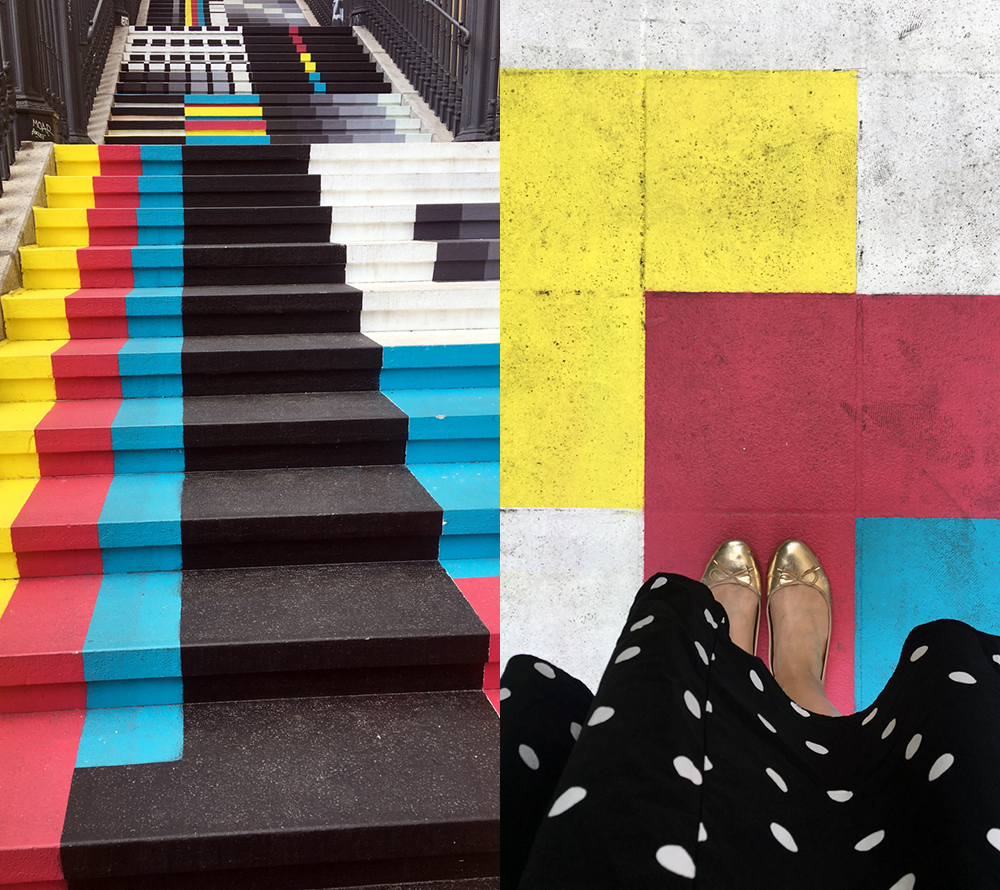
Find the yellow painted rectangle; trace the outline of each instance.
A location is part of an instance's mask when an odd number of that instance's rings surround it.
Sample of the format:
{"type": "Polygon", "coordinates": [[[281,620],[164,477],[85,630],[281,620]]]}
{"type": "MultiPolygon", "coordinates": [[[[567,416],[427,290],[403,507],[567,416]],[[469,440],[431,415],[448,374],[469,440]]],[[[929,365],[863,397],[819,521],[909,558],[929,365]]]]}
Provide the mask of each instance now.
{"type": "MultiPolygon", "coordinates": [[[[36,341],[13,341],[8,340],[0,342],[0,380],[28,379],[42,377],[53,378],[51,355],[68,341],[66,340],[36,341]]],[[[37,400],[42,401],[55,398],[54,394],[37,400]]]]}
{"type": "Polygon", "coordinates": [[[581,507],[636,508],[642,505],[643,474],[644,398],[642,255],[645,121],[642,71],[502,71],[500,87],[505,114],[501,184],[501,296],[504,318],[501,339],[502,506],[508,507],[581,507]]]}
{"type": "Polygon", "coordinates": [[[17,579],[5,579],[0,581],[0,616],[1,618],[14,593],[17,585],[17,579]]]}
{"type": "Polygon", "coordinates": [[[10,579],[15,580],[19,578],[19,571],[17,566],[16,555],[12,553],[8,553],[0,551],[0,579],[10,579]]]}
{"type": "MultiPolygon", "coordinates": [[[[12,524],[37,484],[38,479],[5,479],[0,481],[0,554],[13,554],[11,534],[10,529],[12,524]]],[[[3,573],[0,577],[16,577],[16,570],[13,574],[3,573]]]]}
{"type": "Polygon", "coordinates": [[[100,175],[99,147],[95,145],[59,144],[53,146],[58,175],[93,176],[100,175]]]}
{"type": "Polygon", "coordinates": [[[311,57],[311,53],[307,52],[299,52],[300,61],[307,63],[312,61],[311,57]]]}
{"type": "Polygon", "coordinates": [[[312,62],[306,62],[304,67],[306,72],[316,72],[317,70],[316,63],[312,62]]]}
{"type": "Polygon", "coordinates": [[[20,289],[5,295],[1,298],[6,329],[7,337],[13,340],[69,340],[69,332],[65,306],[65,297],[73,291],[68,289],[39,291],[20,289]]]}
{"type": "Polygon", "coordinates": [[[20,248],[23,284],[26,288],[37,289],[66,289],[75,290],[80,288],[80,273],[77,264],[77,249],[72,247],[50,247],[29,246],[20,248]]]}
{"type": "Polygon", "coordinates": [[[21,378],[5,378],[0,375],[0,401],[14,402],[19,401],[37,401],[55,398],[55,385],[53,377],[21,378]]]}
{"type": "Polygon", "coordinates": [[[236,117],[247,118],[262,117],[262,106],[252,106],[248,105],[234,108],[216,108],[196,106],[186,106],[185,111],[185,118],[213,118],[236,117]]]}
{"type": "Polygon", "coordinates": [[[91,176],[57,176],[45,175],[47,205],[51,208],[55,207],[66,208],[91,208],[95,207],[93,180],[91,176]]]}
{"type": "Polygon", "coordinates": [[[856,285],[857,76],[854,72],[788,71],[669,71],[648,73],[647,90],[645,289],[667,291],[854,292],[856,285]]]}
{"type": "Polygon", "coordinates": [[[0,478],[19,479],[38,478],[40,474],[39,456],[35,453],[24,453],[22,454],[4,454],[0,466],[0,478]]]}

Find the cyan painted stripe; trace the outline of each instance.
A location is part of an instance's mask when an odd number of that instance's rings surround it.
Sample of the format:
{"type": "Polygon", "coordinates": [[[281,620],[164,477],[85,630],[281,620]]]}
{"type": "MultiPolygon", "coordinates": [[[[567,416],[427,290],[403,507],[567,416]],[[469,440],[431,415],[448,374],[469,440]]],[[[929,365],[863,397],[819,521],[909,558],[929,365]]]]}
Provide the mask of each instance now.
{"type": "Polygon", "coordinates": [[[500,534],[485,534],[481,535],[467,534],[460,535],[442,535],[439,548],[439,560],[498,558],[500,553],[500,534]]]}
{"type": "Polygon", "coordinates": [[[169,287],[182,287],[184,282],[184,255],[182,246],[136,246],[131,249],[134,286],[138,288],[169,287]]]}
{"type": "MultiPolygon", "coordinates": [[[[182,575],[179,571],[120,575],[104,575],[83,648],[84,675],[87,682],[152,678],[176,678],[181,676],[180,635],[182,575]]],[[[88,684],[88,707],[100,707],[91,703],[88,684]]]]}
{"type": "MultiPolygon", "coordinates": [[[[113,476],[98,524],[100,547],[105,551],[120,548],[156,548],[180,544],[180,516],[181,494],[184,477],[182,473],[113,476]]],[[[110,571],[105,563],[105,572],[110,571]]]]}
{"type": "Polygon", "coordinates": [[[182,569],[182,549],[180,545],[140,547],[128,547],[105,550],[102,554],[103,569],[105,573],[118,573],[176,571],[182,569]]]}
{"type": "Polygon", "coordinates": [[[78,749],[76,764],[78,768],[172,761],[180,759],[183,752],[183,705],[166,705],[163,706],[97,709],[87,711],[78,749]]]}
{"type": "Polygon", "coordinates": [[[130,338],[162,338],[183,336],[182,301],[182,287],[170,288],[135,288],[126,297],[126,312],[130,338]]]}
{"type": "Polygon", "coordinates": [[[1000,575],[1000,519],[923,518],[857,518],[856,523],[855,632],[855,693],[859,711],[878,696],[899,660],[905,638],[914,626],[941,618],[957,619],[991,634],[1000,634],[1000,588],[995,581],[1000,575]]]}
{"type": "Polygon", "coordinates": [[[129,338],[118,352],[119,374],[123,379],[129,377],[175,375],[181,374],[181,354],[184,338],[129,338]]]}
{"type": "Polygon", "coordinates": [[[182,472],[185,468],[185,458],[183,449],[166,450],[158,450],[114,451],[114,465],[116,474],[137,474],[182,472]]]}
{"type": "Polygon", "coordinates": [[[170,175],[162,176],[138,176],[139,204],[140,208],[156,208],[183,207],[183,177],[170,175]]]}
{"type": "Polygon", "coordinates": [[[383,368],[380,375],[380,388],[384,391],[439,388],[444,389],[481,388],[498,387],[500,382],[500,370],[498,365],[493,366],[451,367],[383,368]]]}
{"type": "Polygon", "coordinates": [[[179,313],[177,315],[162,317],[128,317],[128,330],[130,338],[158,338],[179,337],[183,335],[183,319],[179,313]]]}
{"type": "Polygon", "coordinates": [[[407,464],[440,463],[493,462],[500,460],[500,438],[488,439],[407,440],[405,460],[407,464]]]}
{"type": "Polygon", "coordinates": [[[133,399],[123,400],[112,424],[112,445],[115,451],[143,449],[182,449],[184,444],[183,429],[183,400],[179,398],[160,398],[156,399],[133,399]]]}
{"type": "Polygon", "coordinates": [[[320,82],[318,83],[314,83],[314,93],[327,93],[327,84],[320,82]]]}
{"type": "Polygon", "coordinates": [[[181,145],[141,145],[140,150],[140,156],[144,176],[155,175],[181,175],[183,171],[181,145]]]}
{"type": "Polygon", "coordinates": [[[308,72],[309,80],[313,82],[317,82],[320,81],[320,72],[308,72]]]}
{"type": "Polygon", "coordinates": [[[499,533],[499,484],[500,476],[498,463],[472,463],[468,464],[422,464],[407,466],[410,471],[443,509],[443,536],[462,535],[491,535],[499,533]]]}
{"type": "Polygon", "coordinates": [[[500,356],[499,343],[482,343],[480,344],[444,344],[389,346],[383,347],[383,368],[439,368],[453,366],[465,367],[499,365],[500,356]]]}
{"type": "Polygon", "coordinates": [[[470,559],[440,559],[441,564],[453,579],[469,578],[476,578],[499,577],[500,573],[500,559],[496,558],[470,559]]]}
{"type": "Polygon", "coordinates": [[[122,394],[125,399],[149,397],[159,397],[180,396],[183,392],[183,382],[180,374],[166,376],[162,375],[122,377],[122,394]]]}
{"type": "Polygon", "coordinates": [[[184,213],[183,208],[176,207],[168,208],[145,208],[139,207],[136,212],[137,218],[137,240],[139,246],[158,245],[182,245],[184,238],[184,213]]]}
{"type": "Polygon", "coordinates": [[[183,704],[183,680],[179,677],[97,681],[87,683],[87,708],[113,708],[152,705],[183,704]]]}
{"type": "MultiPolygon", "coordinates": [[[[247,104],[260,105],[260,98],[259,94],[186,94],[184,97],[184,103],[193,105],[200,104],[247,104]]],[[[180,148],[180,146],[170,146],[174,148],[180,148]]]]}
{"type": "Polygon", "coordinates": [[[207,144],[222,145],[245,144],[270,144],[270,137],[265,135],[248,135],[244,136],[240,135],[204,135],[194,136],[190,134],[186,136],[186,144],[207,144]]]}
{"type": "Polygon", "coordinates": [[[392,390],[383,393],[410,417],[408,438],[422,440],[493,438],[500,439],[500,391],[498,387],[461,390],[451,389],[392,390]]]}

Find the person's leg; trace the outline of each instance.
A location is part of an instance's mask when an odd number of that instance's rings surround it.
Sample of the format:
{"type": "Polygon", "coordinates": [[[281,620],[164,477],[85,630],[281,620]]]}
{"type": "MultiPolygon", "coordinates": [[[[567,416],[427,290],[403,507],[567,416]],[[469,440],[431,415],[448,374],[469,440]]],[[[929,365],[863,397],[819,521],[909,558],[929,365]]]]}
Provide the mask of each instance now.
{"type": "Polygon", "coordinates": [[[817,559],[801,542],[785,542],[777,553],[768,574],[768,609],[771,637],[771,670],[777,682],[792,701],[811,712],[833,716],[840,716],[826,695],[822,679],[831,630],[829,599],[829,584],[817,559]]]}
{"type": "Polygon", "coordinates": [[[750,654],[755,654],[756,642],[757,620],[760,602],[756,595],[748,587],[735,583],[723,583],[711,587],[712,594],[725,610],[730,624],[730,637],[735,644],[750,654]]]}

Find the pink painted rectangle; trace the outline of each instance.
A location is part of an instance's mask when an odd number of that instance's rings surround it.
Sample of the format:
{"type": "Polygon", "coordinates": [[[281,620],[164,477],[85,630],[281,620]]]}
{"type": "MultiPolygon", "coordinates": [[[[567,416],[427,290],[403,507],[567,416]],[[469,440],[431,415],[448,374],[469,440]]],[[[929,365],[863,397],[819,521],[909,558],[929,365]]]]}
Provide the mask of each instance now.
{"type": "Polygon", "coordinates": [[[500,577],[486,577],[484,578],[465,578],[455,579],[455,583],[491,633],[489,656],[491,661],[499,660],[500,630],[500,577]]]}

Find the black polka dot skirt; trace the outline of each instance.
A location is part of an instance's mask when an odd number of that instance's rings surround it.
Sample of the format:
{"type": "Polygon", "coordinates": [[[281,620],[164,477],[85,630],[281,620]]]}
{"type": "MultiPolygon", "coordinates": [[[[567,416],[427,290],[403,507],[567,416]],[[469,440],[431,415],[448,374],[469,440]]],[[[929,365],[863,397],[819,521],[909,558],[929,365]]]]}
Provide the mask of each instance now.
{"type": "Polygon", "coordinates": [[[855,715],[833,718],[807,712],[790,701],[759,659],[742,651],[730,641],[724,611],[704,585],[678,575],[658,574],[641,587],[596,695],[554,665],[527,655],[510,659],[501,688],[501,806],[504,890],[686,888],[879,890],[1000,888],[1000,639],[949,619],[922,625],[910,633],[893,676],[874,704],[855,715]]]}

